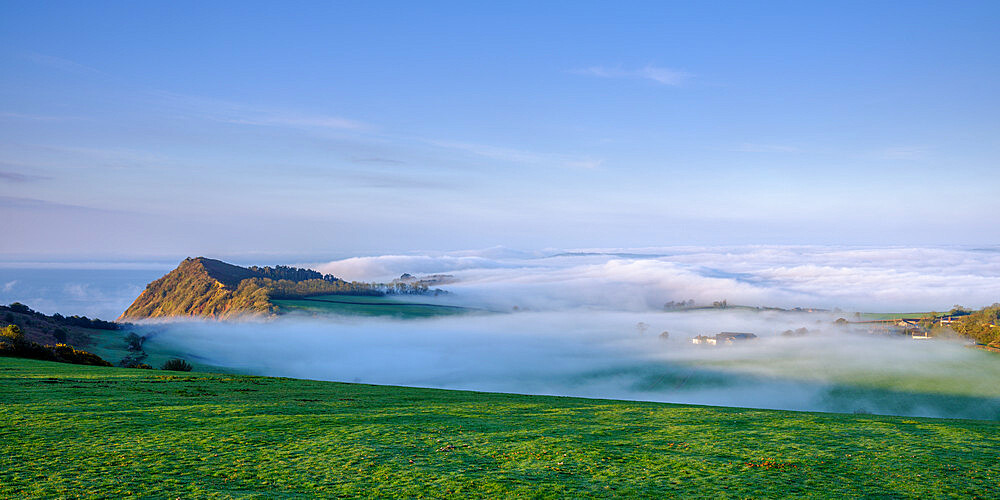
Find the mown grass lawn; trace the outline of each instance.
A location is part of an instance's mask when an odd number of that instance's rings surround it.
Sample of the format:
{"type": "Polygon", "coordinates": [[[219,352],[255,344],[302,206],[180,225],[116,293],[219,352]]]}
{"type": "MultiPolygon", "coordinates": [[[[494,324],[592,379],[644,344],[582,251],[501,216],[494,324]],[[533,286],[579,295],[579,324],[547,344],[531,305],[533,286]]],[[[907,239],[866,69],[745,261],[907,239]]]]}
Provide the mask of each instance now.
{"type": "Polygon", "coordinates": [[[166,498],[261,497],[504,497],[657,496],[672,495],[712,497],[1000,497],[1000,422],[806,413],[388,387],[247,376],[86,367],[0,357],[0,498],[69,496],[115,498],[129,495],[166,498]]]}

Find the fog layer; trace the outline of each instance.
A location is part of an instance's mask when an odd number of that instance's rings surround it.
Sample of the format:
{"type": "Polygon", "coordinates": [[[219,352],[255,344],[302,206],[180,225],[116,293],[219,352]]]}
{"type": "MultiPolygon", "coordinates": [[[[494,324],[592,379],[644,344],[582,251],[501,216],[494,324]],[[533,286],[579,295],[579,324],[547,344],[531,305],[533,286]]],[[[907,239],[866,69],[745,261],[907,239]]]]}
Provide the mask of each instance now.
{"type": "Polygon", "coordinates": [[[352,280],[379,281],[392,279],[402,274],[448,273],[460,281],[447,287],[463,300],[490,304],[503,309],[515,306],[543,309],[558,309],[583,305],[619,310],[642,310],[661,307],[664,302],[693,299],[701,305],[725,299],[731,304],[762,306],[841,308],[856,311],[915,311],[946,310],[956,303],[978,308],[1000,300],[1000,248],[868,248],[757,246],[749,247],[685,247],[569,252],[516,252],[503,249],[442,254],[370,256],[311,265],[316,269],[352,280]]]}
{"type": "Polygon", "coordinates": [[[326,317],[318,319],[292,318],[260,323],[177,322],[154,337],[157,343],[198,355],[201,361],[259,374],[337,381],[458,389],[784,409],[1000,419],[1000,390],[993,381],[1000,379],[1000,366],[991,354],[966,348],[961,343],[877,337],[831,325],[833,316],[801,313],[711,311],[676,313],[639,313],[576,310],[503,314],[477,314],[428,320],[385,320],[326,317]],[[705,347],[691,344],[690,337],[724,331],[754,332],[760,338],[733,346],[705,347]],[[778,333],[803,326],[810,331],[805,337],[789,338],[778,333]]]}

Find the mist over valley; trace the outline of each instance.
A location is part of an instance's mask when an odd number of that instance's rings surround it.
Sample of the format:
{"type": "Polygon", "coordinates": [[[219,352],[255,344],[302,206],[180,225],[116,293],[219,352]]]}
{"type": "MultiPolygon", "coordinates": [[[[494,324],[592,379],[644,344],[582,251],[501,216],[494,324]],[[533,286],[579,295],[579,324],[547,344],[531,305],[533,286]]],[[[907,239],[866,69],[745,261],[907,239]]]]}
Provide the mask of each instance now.
{"type": "MultiPolygon", "coordinates": [[[[321,263],[299,263],[329,277],[327,283],[395,290],[393,283],[407,283],[413,293],[370,296],[313,294],[274,300],[263,315],[206,319],[164,316],[147,323],[137,316],[135,329],[147,337],[147,350],[172,352],[201,364],[255,374],[362,383],[797,410],[1000,419],[1000,390],[993,382],[1000,374],[994,353],[968,348],[971,340],[956,334],[920,341],[869,322],[877,311],[920,314],[949,309],[950,302],[980,308],[1000,292],[1000,252],[983,249],[943,248],[867,248],[766,246],[552,251],[517,251],[499,248],[476,251],[360,257],[321,263]],[[748,332],[754,338],[719,341],[718,345],[693,344],[695,338],[714,338],[722,332],[748,332]]],[[[49,290],[99,290],[121,312],[136,295],[135,271],[106,270],[102,280],[89,283],[74,280],[88,274],[65,273],[70,282],[56,285],[50,270],[43,272],[49,290]]],[[[3,300],[30,302],[31,295],[18,295],[17,290],[35,291],[30,269],[0,269],[17,279],[8,282],[3,300]]],[[[52,293],[42,306],[70,311],[77,297],[70,292],[62,305],[52,293]]],[[[245,273],[220,262],[209,266],[210,273],[245,273]]]]}

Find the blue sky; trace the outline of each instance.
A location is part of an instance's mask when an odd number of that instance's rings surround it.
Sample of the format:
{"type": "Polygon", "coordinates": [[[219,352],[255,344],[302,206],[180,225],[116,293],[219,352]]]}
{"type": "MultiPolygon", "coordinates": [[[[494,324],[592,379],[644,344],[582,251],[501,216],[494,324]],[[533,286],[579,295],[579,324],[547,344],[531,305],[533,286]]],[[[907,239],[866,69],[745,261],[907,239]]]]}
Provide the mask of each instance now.
{"type": "Polygon", "coordinates": [[[1,259],[262,254],[333,256],[423,249],[664,246],[695,244],[996,244],[1000,142],[1000,5],[995,2],[819,2],[481,3],[23,2],[0,1],[0,175],[1,259]]]}

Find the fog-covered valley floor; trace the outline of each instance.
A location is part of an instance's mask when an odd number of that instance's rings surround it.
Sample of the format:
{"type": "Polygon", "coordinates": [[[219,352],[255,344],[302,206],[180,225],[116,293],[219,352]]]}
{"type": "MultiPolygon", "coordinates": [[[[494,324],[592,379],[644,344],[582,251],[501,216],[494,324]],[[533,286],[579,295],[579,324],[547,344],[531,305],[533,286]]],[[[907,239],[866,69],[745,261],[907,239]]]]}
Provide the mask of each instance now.
{"type": "Polygon", "coordinates": [[[260,374],[338,381],[457,389],[785,409],[998,419],[1000,414],[1000,361],[995,354],[967,348],[963,342],[878,336],[833,325],[830,314],[713,311],[661,313],[631,313],[578,310],[574,311],[483,314],[419,320],[285,317],[277,321],[236,323],[183,322],[160,326],[155,342],[197,355],[200,361],[260,374]],[[697,334],[733,330],[757,333],[758,339],[725,346],[699,346],[689,342],[697,334]],[[803,337],[786,337],[779,332],[804,327],[810,331],[803,337]]]}
{"type": "MultiPolygon", "coordinates": [[[[865,326],[834,326],[836,318],[856,319],[854,312],[902,312],[945,311],[955,304],[978,308],[1000,300],[1000,251],[995,248],[861,248],[769,246],[765,247],[629,249],[521,252],[505,249],[359,257],[327,262],[296,263],[350,280],[387,282],[405,273],[435,279],[446,295],[419,297],[419,301],[470,307],[470,314],[424,319],[408,319],[289,313],[274,320],[237,322],[181,321],[149,325],[150,342],[202,362],[257,374],[364,383],[784,409],[992,419],[1000,420],[1000,355],[969,348],[962,340],[920,340],[871,334],[865,326]],[[692,345],[691,337],[721,332],[752,332],[757,339],[716,347],[692,345]],[[731,307],[680,311],[663,307],[681,301],[703,307],[723,300],[731,307]],[[784,336],[782,331],[808,329],[804,336],[784,336]],[[797,307],[823,311],[792,311],[797,307]],[[781,307],[784,311],[751,308],[781,307]]],[[[134,296],[115,299],[112,290],[134,291],[135,286],[74,283],[70,290],[104,290],[101,303],[124,309],[134,296]]],[[[21,269],[16,281],[5,283],[6,299],[20,300],[17,289],[31,286],[31,274],[21,269]]],[[[59,310],[58,296],[49,295],[48,307],[59,310]]]]}

